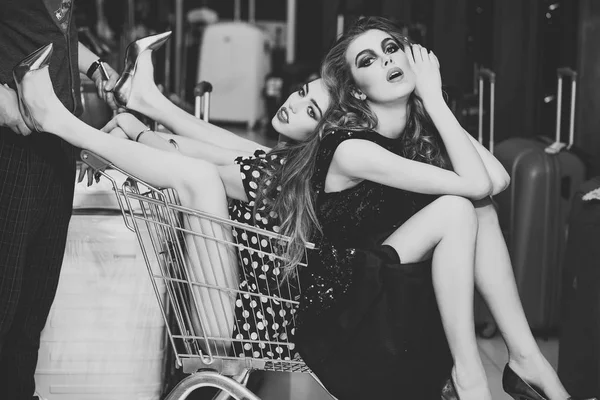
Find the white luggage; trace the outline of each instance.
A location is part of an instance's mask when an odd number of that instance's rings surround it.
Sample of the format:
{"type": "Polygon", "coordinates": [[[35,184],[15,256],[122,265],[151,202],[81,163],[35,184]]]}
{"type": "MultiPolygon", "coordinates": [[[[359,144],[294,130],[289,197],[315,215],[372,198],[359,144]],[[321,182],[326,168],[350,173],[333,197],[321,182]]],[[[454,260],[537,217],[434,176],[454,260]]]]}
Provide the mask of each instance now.
{"type": "Polygon", "coordinates": [[[205,30],[200,50],[200,57],[197,81],[210,81],[215,90],[211,102],[211,120],[222,122],[245,122],[250,129],[265,116],[266,109],[263,93],[266,77],[271,69],[269,45],[267,35],[260,29],[253,24],[242,22],[222,22],[207,26],[205,30]]]}
{"type": "MultiPolygon", "coordinates": [[[[125,227],[120,209],[116,211],[113,204],[106,201],[105,188],[106,178],[88,188],[83,184],[76,185],[75,212],[71,219],[63,263],[56,295],[45,327],[41,336],[35,379],[37,392],[43,399],[54,400],[160,400],[164,389],[166,351],[168,345],[165,325],[136,235],[125,227]]],[[[115,180],[119,181],[123,178],[116,175],[115,180]]],[[[165,288],[161,286],[159,290],[163,293],[165,288]]]]}

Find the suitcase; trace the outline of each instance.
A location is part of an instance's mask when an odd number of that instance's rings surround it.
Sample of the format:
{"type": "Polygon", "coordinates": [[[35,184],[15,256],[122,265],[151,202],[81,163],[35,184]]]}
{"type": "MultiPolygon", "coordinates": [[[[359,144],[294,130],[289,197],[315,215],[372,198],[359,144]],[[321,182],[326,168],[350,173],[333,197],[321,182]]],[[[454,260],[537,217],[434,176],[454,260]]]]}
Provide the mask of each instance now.
{"type": "Polygon", "coordinates": [[[542,139],[514,138],[502,142],[497,145],[495,155],[504,166],[511,176],[511,184],[509,188],[495,197],[499,210],[500,224],[506,239],[514,270],[517,285],[526,316],[532,329],[541,333],[548,333],[558,327],[559,318],[561,261],[566,243],[568,214],[571,202],[577,189],[584,182],[585,170],[583,162],[568,150],[573,143],[574,123],[574,108],[576,72],[567,68],[560,68],[558,72],[557,117],[556,140],[550,145],[542,139]],[[571,77],[572,84],[569,143],[566,147],[560,140],[562,86],[563,76],[571,77]]]}
{"type": "Polygon", "coordinates": [[[561,324],[559,347],[558,373],[561,380],[571,395],[583,398],[596,397],[600,398],[600,176],[583,183],[576,195],[571,211],[569,225],[569,233],[563,265],[563,274],[561,324]],[[587,200],[584,196],[594,190],[598,190],[596,198],[587,200]]]}
{"type": "MultiPolygon", "coordinates": [[[[80,192],[80,205],[71,218],[62,267],[56,295],[41,337],[35,374],[36,391],[42,398],[50,400],[126,400],[133,399],[162,400],[166,357],[169,348],[164,322],[154,290],[148,277],[147,268],[135,234],[124,225],[122,211],[113,209],[113,201],[99,203],[97,193],[105,200],[106,190],[115,199],[112,183],[106,186],[96,184],[90,188],[77,184],[75,191],[80,192]]],[[[125,178],[118,174],[113,176],[120,182],[125,178]]],[[[159,289],[164,295],[166,287],[162,284],[159,289]]]]}
{"type": "Polygon", "coordinates": [[[267,36],[263,31],[253,24],[238,21],[216,23],[206,27],[201,46],[197,81],[210,81],[216,90],[211,101],[211,119],[214,121],[244,123],[250,128],[265,117],[266,108],[263,94],[266,78],[270,71],[270,53],[267,36]]]}

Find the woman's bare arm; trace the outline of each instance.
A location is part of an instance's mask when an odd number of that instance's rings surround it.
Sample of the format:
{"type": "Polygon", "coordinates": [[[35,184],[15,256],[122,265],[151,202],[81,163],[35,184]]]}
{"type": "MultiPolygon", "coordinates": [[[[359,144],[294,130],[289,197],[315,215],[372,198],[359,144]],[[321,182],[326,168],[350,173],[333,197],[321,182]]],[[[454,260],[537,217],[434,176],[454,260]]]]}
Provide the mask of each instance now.
{"type": "Polygon", "coordinates": [[[399,156],[368,140],[356,139],[349,139],[339,145],[335,153],[327,176],[326,185],[331,185],[328,190],[341,190],[355,185],[357,181],[368,180],[412,192],[436,195],[442,195],[447,194],[461,196],[474,200],[481,199],[489,195],[489,187],[473,181],[470,176],[461,176],[458,172],[441,168],[428,164],[412,160],[399,156]]]}
{"type": "Polygon", "coordinates": [[[147,99],[143,108],[140,112],[163,125],[170,131],[177,135],[182,136],[221,147],[244,153],[252,152],[258,148],[268,150],[268,148],[252,141],[241,137],[231,132],[199,119],[178,107],[163,95],[159,94],[147,99]]]}

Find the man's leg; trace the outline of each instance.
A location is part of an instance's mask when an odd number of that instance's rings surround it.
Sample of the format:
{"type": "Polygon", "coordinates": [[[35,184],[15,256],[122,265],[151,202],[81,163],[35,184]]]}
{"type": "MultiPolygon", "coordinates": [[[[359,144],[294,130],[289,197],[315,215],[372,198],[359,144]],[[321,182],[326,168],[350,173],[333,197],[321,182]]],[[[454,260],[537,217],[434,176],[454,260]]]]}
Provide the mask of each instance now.
{"type": "Polygon", "coordinates": [[[15,388],[15,400],[31,400],[35,387],[34,375],[37,361],[41,332],[45,325],[55,295],[64,254],[67,234],[72,208],[74,172],[58,172],[48,165],[43,179],[47,180],[48,185],[44,193],[38,193],[36,204],[32,208],[33,212],[42,216],[35,232],[29,241],[23,273],[20,297],[11,328],[7,336],[10,346],[4,348],[0,362],[0,371],[13,370],[13,380],[12,384],[15,388]]]}
{"type": "Polygon", "coordinates": [[[12,399],[16,398],[15,387],[15,370],[11,364],[4,362],[5,356],[14,346],[10,333],[20,299],[29,237],[32,230],[32,214],[30,208],[32,192],[31,187],[34,179],[32,175],[31,155],[28,149],[22,144],[22,138],[18,138],[14,132],[0,129],[0,385],[2,392],[1,398],[12,399]]]}

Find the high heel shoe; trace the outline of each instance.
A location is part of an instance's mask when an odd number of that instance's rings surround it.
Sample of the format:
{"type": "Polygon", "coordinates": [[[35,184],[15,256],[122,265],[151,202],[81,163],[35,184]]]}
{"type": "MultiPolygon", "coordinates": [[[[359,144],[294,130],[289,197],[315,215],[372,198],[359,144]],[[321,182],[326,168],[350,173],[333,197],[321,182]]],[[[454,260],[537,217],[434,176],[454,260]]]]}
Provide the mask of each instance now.
{"type": "Polygon", "coordinates": [[[53,51],[53,44],[51,43],[38,49],[19,62],[13,69],[13,75],[17,88],[19,108],[25,123],[32,131],[40,132],[41,129],[33,117],[27,105],[22,98],[22,83],[25,76],[28,73],[35,70],[39,70],[48,67],[53,51]]]}
{"type": "Polygon", "coordinates": [[[132,90],[132,84],[137,68],[140,55],[145,51],[151,51],[156,50],[162,46],[167,41],[171,34],[171,30],[163,33],[150,36],[139,39],[129,44],[126,50],[125,61],[125,66],[123,72],[117,81],[113,90],[114,99],[119,106],[126,107],[128,101],[132,90]]]}
{"type": "Polygon", "coordinates": [[[441,400],[460,400],[460,397],[459,397],[455,386],[453,381],[451,377],[449,378],[448,378],[443,387],[441,393],[441,400]]]}
{"type": "MultiPolygon", "coordinates": [[[[507,363],[503,372],[502,382],[503,390],[515,400],[548,400],[548,399],[544,392],[539,388],[526,382],[513,371],[507,363]]],[[[598,400],[595,398],[590,398],[586,399],[570,397],[564,400],[598,400]]]]}

